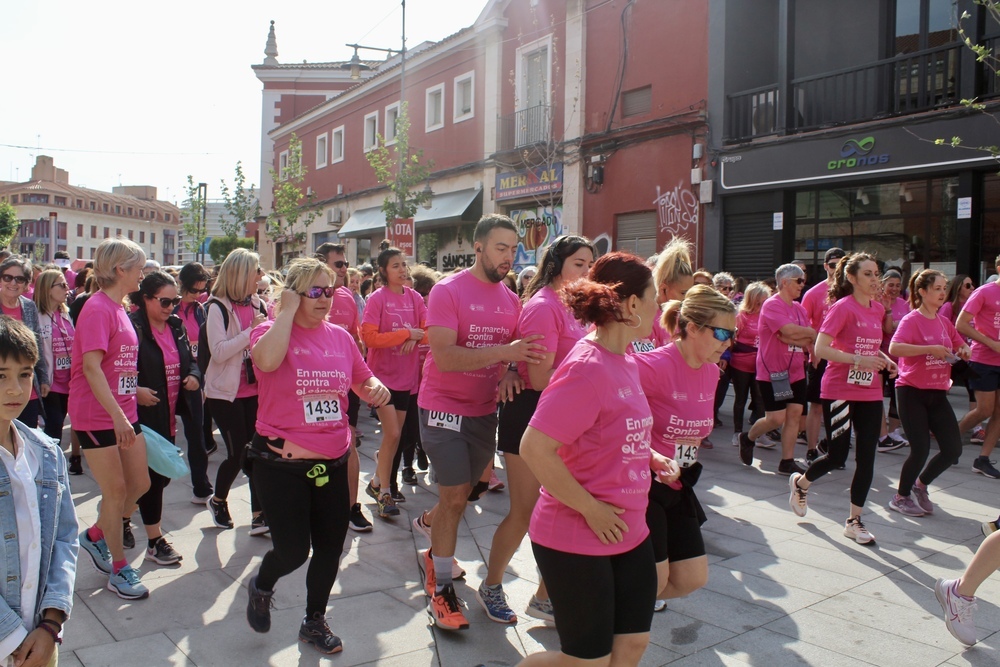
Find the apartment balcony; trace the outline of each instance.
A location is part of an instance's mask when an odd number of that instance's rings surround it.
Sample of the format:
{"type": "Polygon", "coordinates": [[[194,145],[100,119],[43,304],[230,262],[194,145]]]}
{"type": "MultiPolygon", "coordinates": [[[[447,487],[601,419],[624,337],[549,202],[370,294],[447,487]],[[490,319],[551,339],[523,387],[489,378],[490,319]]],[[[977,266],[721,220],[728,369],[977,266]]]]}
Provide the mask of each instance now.
{"type": "Polygon", "coordinates": [[[552,137],[552,108],[548,105],[538,105],[521,110],[509,115],[498,117],[498,152],[516,150],[549,142],[552,137]]]}
{"type": "MultiPolygon", "coordinates": [[[[962,72],[960,62],[965,46],[961,44],[952,44],[892,58],[861,66],[794,79],[790,82],[789,89],[793,104],[789,118],[783,120],[784,106],[780,97],[780,86],[775,84],[727,95],[725,142],[730,143],[745,142],[763,136],[792,133],[926,111],[959,104],[962,72]]],[[[994,75],[984,86],[986,94],[995,94],[1000,86],[994,75]]]]}

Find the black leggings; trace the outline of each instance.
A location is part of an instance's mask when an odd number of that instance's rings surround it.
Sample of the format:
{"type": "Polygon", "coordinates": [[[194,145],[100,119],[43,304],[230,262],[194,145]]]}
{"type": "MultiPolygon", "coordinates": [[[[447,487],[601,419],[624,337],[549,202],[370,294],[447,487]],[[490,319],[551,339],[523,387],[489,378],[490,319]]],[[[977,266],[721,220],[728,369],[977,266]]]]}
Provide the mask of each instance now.
{"type": "Polygon", "coordinates": [[[900,495],[908,496],[917,477],[926,486],[930,484],[958,459],[962,451],[961,437],[955,413],[948,400],[946,391],[919,389],[909,386],[897,385],[896,390],[900,420],[910,442],[910,453],[901,470],[898,491],[900,495]],[[930,432],[936,437],[940,451],[924,468],[930,449],[930,432]]]}
{"type": "Polygon", "coordinates": [[[68,394],[58,393],[50,391],[47,396],[41,399],[45,414],[45,425],[44,430],[45,434],[61,443],[62,432],[67,412],[68,400],[68,394]]]}
{"type": "Polygon", "coordinates": [[[307,477],[308,468],[296,462],[276,462],[254,459],[252,476],[271,529],[272,549],[265,554],[258,573],[256,585],[260,590],[272,590],[279,579],[300,567],[308,558],[311,544],[313,552],[308,568],[306,581],[307,591],[306,614],[309,618],[316,613],[325,614],[331,591],[335,581],[347,531],[350,512],[347,465],[325,471],[330,481],[321,485],[317,484],[322,474],[313,479],[307,477]]]}
{"type": "MultiPolygon", "coordinates": [[[[258,407],[258,396],[237,398],[231,402],[220,399],[207,398],[206,404],[211,410],[212,416],[219,428],[227,449],[227,458],[219,465],[215,487],[215,496],[221,500],[226,500],[230,489],[241,470],[246,444],[250,442],[254,434],[258,407]]],[[[252,513],[259,512],[261,508],[256,496],[252,476],[249,483],[252,513]]]]}
{"type": "Polygon", "coordinates": [[[744,409],[749,395],[752,399],[751,404],[752,411],[751,416],[751,424],[764,417],[763,406],[764,404],[759,385],[753,372],[745,372],[731,367],[730,371],[734,390],[734,403],[733,410],[734,432],[744,432],[744,409]]]}
{"type": "Polygon", "coordinates": [[[875,455],[880,431],[883,405],[881,401],[861,401],[823,400],[823,411],[829,446],[828,453],[814,461],[805,474],[808,482],[813,482],[829,472],[844,465],[849,453],[852,424],[856,435],[856,446],[855,455],[856,467],[851,487],[851,504],[863,508],[873,480],[875,455]]]}
{"type": "Polygon", "coordinates": [[[203,430],[204,406],[199,393],[189,399],[182,395],[181,400],[188,400],[189,410],[182,413],[181,415],[185,437],[188,445],[188,458],[194,495],[203,498],[213,493],[213,489],[207,473],[208,465],[208,457],[204,439],[203,430]]]}
{"type": "MultiPolygon", "coordinates": [[[[144,525],[155,525],[160,523],[162,518],[163,498],[163,490],[170,483],[170,479],[149,468],[150,487],[137,502],[142,520],[144,525]]],[[[173,437],[169,440],[173,443],[173,437]]]]}

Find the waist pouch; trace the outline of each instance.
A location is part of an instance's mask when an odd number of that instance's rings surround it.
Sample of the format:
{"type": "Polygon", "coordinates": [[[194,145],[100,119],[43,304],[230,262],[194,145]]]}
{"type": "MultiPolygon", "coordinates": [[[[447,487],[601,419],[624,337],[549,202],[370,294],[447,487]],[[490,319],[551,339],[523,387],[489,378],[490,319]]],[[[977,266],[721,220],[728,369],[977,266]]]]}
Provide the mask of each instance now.
{"type": "Polygon", "coordinates": [[[244,472],[250,475],[255,461],[259,461],[266,464],[280,465],[284,470],[304,474],[311,479],[315,480],[319,487],[327,482],[326,472],[341,467],[348,462],[350,451],[336,459],[287,459],[271,450],[283,448],[285,440],[281,438],[271,439],[255,433],[250,443],[246,446],[243,464],[244,472]]]}

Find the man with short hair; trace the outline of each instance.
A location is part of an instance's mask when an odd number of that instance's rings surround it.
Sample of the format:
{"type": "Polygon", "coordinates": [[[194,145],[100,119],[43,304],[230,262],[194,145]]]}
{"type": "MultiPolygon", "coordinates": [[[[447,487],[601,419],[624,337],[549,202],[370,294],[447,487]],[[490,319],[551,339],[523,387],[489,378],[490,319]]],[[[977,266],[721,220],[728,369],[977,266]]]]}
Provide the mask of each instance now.
{"type": "Polygon", "coordinates": [[[781,475],[806,472],[794,459],[794,450],[801,416],[806,400],[805,360],[804,349],[812,345],[817,335],[816,330],[810,327],[808,316],[801,304],[795,301],[802,293],[805,281],[804,272],[792,263],[778,267],[775,276],[778,292],[764,301],[759,318],[759,340],[756,375],[764,401],[765,417],[754,423],[749,432],[739,433],[739,453],[741,461],[748,466],[752,465],[755,440],[770,430],[783,426],[781,439],[782,455],[777,471],[781,475]]]}

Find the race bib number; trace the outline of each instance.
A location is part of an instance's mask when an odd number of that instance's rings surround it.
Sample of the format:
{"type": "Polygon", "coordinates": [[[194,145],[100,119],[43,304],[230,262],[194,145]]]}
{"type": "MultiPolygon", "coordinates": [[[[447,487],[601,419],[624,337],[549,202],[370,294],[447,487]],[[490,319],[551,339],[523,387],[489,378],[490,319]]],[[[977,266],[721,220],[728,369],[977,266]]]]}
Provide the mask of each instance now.
{"type": "Polygon", "coordinates": [[[788,351],[791,353],[803,353],[803,348],[793,345],[788,345],[788,351]]]}
{"type": "Polygon", "coordinates": [[[69,370],[71,367],[71,357],[67,356],[63,356],[55,358],[55,370],[69,370]]]}
{"type": "Polygon", "coordinates": [[[848,372],[847,380],[848,384],[866,387],[871,386],[874,379],[874,371],[852,368],[848,372]]]}
{"type": "Polygon", "coordinates": [[[309,424],[324,423],[340,421],[342,418],[339,399],[336,395],[313,395],[303,398],[303,407],[305,422],[309,424]]]}
{"type": "Polygon", "coordinates": [[[646,340],[637,340],[633,342],[633,350],[637,353],[650,352],[654,350],[655,346],[653,342],[646,340]]]}
{"type": "Polygon", "coordinates": [[[193,343],[191,344],[192,356],[193,358],[197,359],[198,351],[198,343],[193,343]]]}
{"type": "Polygon", "coordinates": [[[698,461],[698,451],[701,443],[701,439],[685,438],[683,439],[678,439],[675,445],[675,455],[674,459],[680,468],[688,468],[698,461]]]}
{"type": "Polygon", "coordinates": [[[137,392],[138,382],[138,378],[137,374],[123,374],[119,376],[117,395],[135,395],[137,392]]]}
{"type": "Polygon", "coordinates": [[[428,426],[433,427],[451,430],[457,432],[461,431],[462,416],[433,410],[428,413],[428,426]]]}

